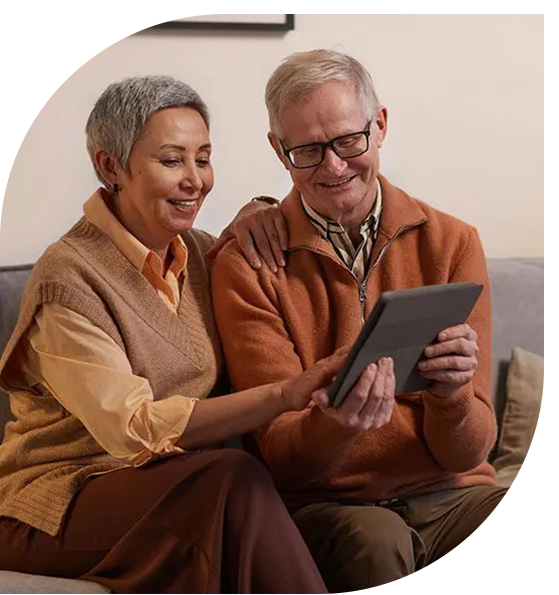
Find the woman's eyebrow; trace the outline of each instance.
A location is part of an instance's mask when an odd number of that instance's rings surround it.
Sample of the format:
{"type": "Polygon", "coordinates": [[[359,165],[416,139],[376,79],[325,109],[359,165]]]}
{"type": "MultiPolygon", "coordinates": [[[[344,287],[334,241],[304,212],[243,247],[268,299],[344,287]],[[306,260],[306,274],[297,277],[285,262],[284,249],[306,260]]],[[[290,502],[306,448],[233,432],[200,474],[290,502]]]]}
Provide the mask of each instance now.
{"type": "MultiPolygon", "coordinates": [[[[160,149],[173,148],[183,151],[187,150],[185,149],[187,148],[181,145],[170,143],[168,143],[161,146],[160,145],[160,149]]],[[[198,150],[208,150],[212,148],[212,145],[209,143],[207,143],[198,148],[198,150]]]]}

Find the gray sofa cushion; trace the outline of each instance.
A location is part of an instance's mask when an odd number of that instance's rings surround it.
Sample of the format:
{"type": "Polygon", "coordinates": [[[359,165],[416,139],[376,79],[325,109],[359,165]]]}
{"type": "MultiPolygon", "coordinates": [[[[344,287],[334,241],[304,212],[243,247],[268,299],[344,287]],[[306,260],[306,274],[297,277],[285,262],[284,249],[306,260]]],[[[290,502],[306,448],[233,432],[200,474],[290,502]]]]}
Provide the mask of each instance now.
{"type": "Polygon", "coordinates": [[[46,594],[55,593],[59,594],[74,593],[81,593],[85,594],[94,593],[110,593],[110,591],[101,585],[88,581],[64,579],[43,576],[24,574],[14,572],[0,571],[0,593],[12,594],[29,593],[42,593],[46,594]]]}

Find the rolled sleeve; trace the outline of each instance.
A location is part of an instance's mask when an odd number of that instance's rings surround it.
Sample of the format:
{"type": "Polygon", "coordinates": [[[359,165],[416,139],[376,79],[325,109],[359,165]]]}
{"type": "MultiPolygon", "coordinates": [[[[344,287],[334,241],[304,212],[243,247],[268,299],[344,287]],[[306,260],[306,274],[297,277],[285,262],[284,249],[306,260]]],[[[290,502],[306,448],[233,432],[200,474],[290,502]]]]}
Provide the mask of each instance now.
{"type": "Polygon", "coordinates": [[[23,360],[19,364],[20,369],[36,383],[43,385],[62,406],[79,419],[103,449],[116,458],[135,466],[142,465],[156,458],[184,452],[176,443],[185,430],[197,399],[174,395],[159,400],[155,399],[148,380],[134,374],[126,354],[114,340],[84,317],[56,303],[47,303],[40,309],[28,334],[23,360]]]}

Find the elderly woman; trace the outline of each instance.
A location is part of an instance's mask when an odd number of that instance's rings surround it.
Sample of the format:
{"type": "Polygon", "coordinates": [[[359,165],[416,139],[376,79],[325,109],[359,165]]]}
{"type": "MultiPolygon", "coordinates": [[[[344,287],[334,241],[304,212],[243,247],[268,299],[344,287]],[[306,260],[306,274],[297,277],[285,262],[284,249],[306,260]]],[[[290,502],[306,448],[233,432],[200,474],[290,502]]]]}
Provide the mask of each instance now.
{"type": "Polygon", "coordinates": [[[26,287],[18,324],[0,362],[0,385],[10,393],[15,421],[8,424],[0,453],[0,565],[2,569],[93,580],[116,592],[275,593],[318,593],[326,591],[312,560],[262,465],[241,450],[212,448],[229,438],[251,430],[287,411],[304,409],[314,392],[329,382],[341,361],[338,354],[291,381],[209,399],[224,392],[222,359],[212,313],[207,266],[204,255],[214,239],[193,227],[197,213],[213,184],[208,110],[198,95],[188,85],[167,77],[128,78],[107,88],[97,102],[87,122],[87,147],[96,171],[104,186],[84,204],[84,217],[40,258],[26,287]]]}

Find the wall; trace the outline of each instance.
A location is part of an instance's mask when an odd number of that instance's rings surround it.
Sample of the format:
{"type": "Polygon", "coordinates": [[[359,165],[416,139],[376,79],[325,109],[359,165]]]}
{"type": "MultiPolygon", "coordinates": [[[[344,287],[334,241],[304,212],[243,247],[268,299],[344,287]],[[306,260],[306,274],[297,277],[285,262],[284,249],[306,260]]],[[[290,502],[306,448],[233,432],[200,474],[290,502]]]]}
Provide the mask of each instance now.
{"type": "Polygon", "coordinates": [[[87,62],[57,90],[38,115],[21,145],[8,182],[1,219],[0,265],[31,262],[81,215],[81,204],[97,186],[89,164],[82,131],[88,113],[101,90],[115,79],[134,74],[163,73],[181,78],[193,85],[208,102],[213,116],[212,131],[216,185],[198,219],[198,226],[217,234],[249,196],[265,193],[279,196],[289,189],[289,179],[277,162],[265,139],[267,120],[263,102],[264,82],[283,56],[295,51],[327,46],[347,52],[361,60],[373,74],[380,97],[389,110],[389,135],[381,154],[381,169],[392,181],[414,195],[478,226],[488,256],[543,256],[543,15],[296,15],[296,30],[285,35],[140,32],[116,43],[87,62]]]}

